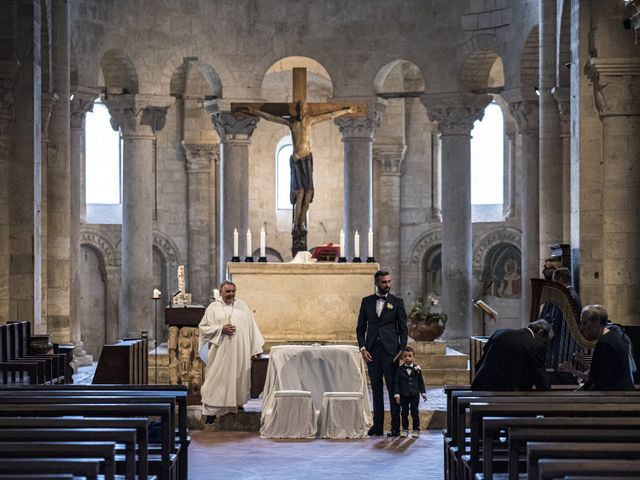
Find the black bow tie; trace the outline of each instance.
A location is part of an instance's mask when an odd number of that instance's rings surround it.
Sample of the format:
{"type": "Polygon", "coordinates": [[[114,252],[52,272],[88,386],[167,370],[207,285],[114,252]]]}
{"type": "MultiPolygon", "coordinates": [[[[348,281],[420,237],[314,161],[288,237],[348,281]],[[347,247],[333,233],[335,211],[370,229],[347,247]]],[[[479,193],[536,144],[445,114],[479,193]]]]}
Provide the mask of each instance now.
{"type": "Polygon", "coordinates": [[[381,300],[386,301],[386,297],[384,296],[377,295],[377,300],[381,300]]]}

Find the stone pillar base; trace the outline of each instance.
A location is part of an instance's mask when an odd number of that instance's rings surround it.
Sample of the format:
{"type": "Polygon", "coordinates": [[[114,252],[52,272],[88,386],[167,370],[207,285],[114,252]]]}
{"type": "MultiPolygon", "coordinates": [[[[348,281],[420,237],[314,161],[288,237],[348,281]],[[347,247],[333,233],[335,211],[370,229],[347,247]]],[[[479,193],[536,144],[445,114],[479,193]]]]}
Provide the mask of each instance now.
{"type": "Polygon", "coordinates": [[[93,364],[93,355],[87,355],[86,351],[83,348],[83,342],[79,341],[79,342],[74,343],[72,366],[75,372],[80,367],[85,366],[89,366],[93,364]]]}

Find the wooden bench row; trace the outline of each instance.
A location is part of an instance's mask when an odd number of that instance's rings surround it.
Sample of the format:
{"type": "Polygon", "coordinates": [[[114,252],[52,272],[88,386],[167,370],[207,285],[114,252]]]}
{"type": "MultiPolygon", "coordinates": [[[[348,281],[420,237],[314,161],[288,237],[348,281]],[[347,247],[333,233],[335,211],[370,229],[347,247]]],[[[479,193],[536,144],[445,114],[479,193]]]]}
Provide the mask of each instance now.
{"type": "Polygon", "coordinates": [[[91,478],[100,473],[106,478],[115,478],[116,473],[127,479],[142,478],[157,478],[168,480],[188,478],[188,448],[190,441],[187,426],[187,388],[182,386],[110,385],[12,385],[0,389],[0,474],[12,475],[26,471],[18,465],[32,465],[29,474],[69,474],[91,478]],[[1,445],[6,442],[31,444],[33,448],[22,449],[19,455],[4,454],[1,445]],[[14,458],[14,462],[5,464],[5,458],[14,458]],[[149,435],[151,425],[158,434],[149,435]],[[47,461],[52,465],[52,470],[46,470],[47,461]]]}
{"type": "Polygon", "coordinates": [[[71,359],[68,354],[60,353],[43,354],[34,352],[31,347],[31,324],[27,321],[6,323],[0,325],[0,368],[3,384],[16,383],[45,384],[72,383],[72,371],[69,365],[71,359]]]}
{"type": "MultiPolygon", "coordinates": [[[[585,459],[619,463],[632,459],[631,452],[640,445],[640,392],[589,392],[564,390],[544,392],[476,392],[468,390],[468,386],[445,387],[447,398],[447,423],[444,442],[445,479],[449,480],[491,478],[517,479],[525,471],[528,479],[564,477],[557,474],[562,464],[567,473],[586,473],[580,467],[585,459]],[[614,445],[603,449],[600,458],[577,453],[578,448],[570,445],[577,442],[620,445],[621,449],[633,445],[618,454],[614,445]],[[547,453],[554,450],[561,453],[553,455],[547,453]]],[[[596,472],[597,461],[589,471],[596,472]]],[[[585,452],[594,446],[586,445],[585,452]]]]}

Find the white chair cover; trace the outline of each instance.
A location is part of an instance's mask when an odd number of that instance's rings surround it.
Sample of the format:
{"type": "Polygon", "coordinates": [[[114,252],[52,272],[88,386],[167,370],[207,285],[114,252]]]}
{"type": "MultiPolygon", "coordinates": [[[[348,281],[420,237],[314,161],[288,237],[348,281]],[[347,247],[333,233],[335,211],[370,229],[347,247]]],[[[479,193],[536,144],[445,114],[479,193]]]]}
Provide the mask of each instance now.
{"type": "Polygon", "coordinates": [[[260,432],[263,438],[314,438],[316,434],[316,417],[312,399],[311,392],[300,390],[281,390],[274,392],[274,400],[273,409],[267,416],[263,416],[263,422],[266,418],[266,423],[262,424],[260,432]]]}
{"type": "Polygon", "coordinates": [[[323,397],[322,408],[318,420],[318,436],[322,438],[332,438],[336,439],[353,438],[363,438],[367,437],[367,431],[368,427],[363,413],[362,400],[362,392],[325,392],[323,397]]]}

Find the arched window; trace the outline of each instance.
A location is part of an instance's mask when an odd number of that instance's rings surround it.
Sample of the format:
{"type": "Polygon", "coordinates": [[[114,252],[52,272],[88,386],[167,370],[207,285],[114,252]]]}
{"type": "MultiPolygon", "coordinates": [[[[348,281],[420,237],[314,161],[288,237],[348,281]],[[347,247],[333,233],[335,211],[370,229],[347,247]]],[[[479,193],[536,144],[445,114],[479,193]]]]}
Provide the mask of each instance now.
{"type": "Polygon", "coordinates": [[[490,104],[485,108],[484,115],[481,121],[476,121],[472,130],[471,149],[471,191],[472,217],[474,222],[504,221],[503,211],[504,195],[504,119],[501,107],[495,102],[490,104]]]}
{"type": "Polygon", "coordinates": [[[87,209],[87,223],[122,223],[122,142],[120,132],[112,129],[110,122],[110,113],[104,104],[99,98],[94,102],[93,111],[87,113],[85,123],[85,194],[87,209]]]}
{"type": "Polygon", "coordinates": [[[290,158],[293,152],[292,140],[289,134],[278,141],[275,153],[276,165],[276,210],[290,210],[292,207],[290,201],[290,158]]]}

